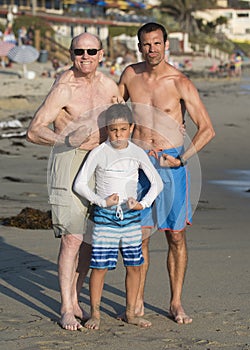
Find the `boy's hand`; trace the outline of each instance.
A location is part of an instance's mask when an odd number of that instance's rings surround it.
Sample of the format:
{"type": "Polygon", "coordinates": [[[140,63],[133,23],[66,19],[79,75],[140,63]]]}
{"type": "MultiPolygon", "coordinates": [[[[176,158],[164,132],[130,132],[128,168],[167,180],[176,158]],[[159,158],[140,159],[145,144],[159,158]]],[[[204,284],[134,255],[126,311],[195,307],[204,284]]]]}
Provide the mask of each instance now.
{"type": "Polygon", "coordinates": [[[113,194],[106,198],[106,203],[107,207],[114,206],[112,205],[117,205],[119,202],[119,197],[117,193],[113,193],[113,194]]]}
{"type": "Polygon", "coordinates": [[[138,201],[131,197],[129,197],[127,201],[127,206],[129,209],[136,210],[142,210],[143,208],[142,206],[138,201]]]}

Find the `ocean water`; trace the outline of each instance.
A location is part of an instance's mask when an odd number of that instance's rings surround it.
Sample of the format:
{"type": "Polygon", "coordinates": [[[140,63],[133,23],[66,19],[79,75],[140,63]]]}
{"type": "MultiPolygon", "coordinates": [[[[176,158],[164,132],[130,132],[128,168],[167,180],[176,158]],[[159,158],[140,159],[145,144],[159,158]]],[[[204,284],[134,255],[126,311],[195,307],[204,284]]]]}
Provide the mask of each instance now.
{"type": "Polygon", "coordinates": [[[208,182],[214,184],[221,186],[223,186],[229,191],[230,191],[234,192],[239,195],[250,198],[250,170],[242,170],[230,169],[232,170],[227,170],[226,173],[225,179],[221,180],[212,180],[208,182]]]}
{"type": "Polygon", "coordinates": [[[244,75],[246,76],[243,76],[241,80],[240,91],[241,94],[249,94],[250,92],[250,78],[249,74],[248,76],[244,75]]]}

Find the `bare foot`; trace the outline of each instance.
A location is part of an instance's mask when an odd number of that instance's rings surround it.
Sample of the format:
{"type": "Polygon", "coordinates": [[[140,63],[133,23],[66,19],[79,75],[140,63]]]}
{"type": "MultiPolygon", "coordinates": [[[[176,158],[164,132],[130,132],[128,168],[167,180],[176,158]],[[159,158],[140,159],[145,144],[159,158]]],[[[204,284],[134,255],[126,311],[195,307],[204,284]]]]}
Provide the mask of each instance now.
{"type": "Polygon", "coordinates": [[[60,326],[64,329],[72,331],[78,330],[78,329],[82,328],[82,326],[76,319],[73,313],[65,312],[67,313],[62,314],[61,318],[59,322],[60,326]]]}
{"type": "Polygon", "coordinates": [[[144,316],[144,304],[143,299],[141,302],[137,302],[137,304],[135,310],[135,315],[139,317],[140,317],[144,316]]]}
{"type": "Polygon", "coordinates": [[[100,326],[100,319],[93,317],[92,319],[92,317],[84,324],[84,328],[85,327],[89,329],[98,330],[100,326]]]}
{"type": "MultiPolygon", "coordinates": [[[[137,305],[135,311],[135,315],[138,317],[140,317],[144,316],[144,305],[143,301],[137,305]]],[[[119,320],[121,320],[126,322],[126,315],[125,310],[123,313],[119,314],[116,318],[119,320]]]]}
{"type": "Polygon", "coordinates": [[[181,305],[180,307],[179,307],[175,309],[173,308],[174,307],[170,308],[170,314],[174,321],[178,324],[188,324],[192,323],[192,318],[191,318],[187,315],[181,305]]]}
{"type": "Polygon", "coordinates": [[[151,327],[152,323],[149,321],[140,317],[135,317],[133,318],[128,319],[125,321],[129,324],[135,325],[143,328],[147,328],[151,327]]]}
{"type": "Polygon", "coordinates": [[[74,313],[75,317],[76,317],[82,320],[83,321],[87,321],[90,317],[88,313],[78,304],[74,309],[74,313]]]}

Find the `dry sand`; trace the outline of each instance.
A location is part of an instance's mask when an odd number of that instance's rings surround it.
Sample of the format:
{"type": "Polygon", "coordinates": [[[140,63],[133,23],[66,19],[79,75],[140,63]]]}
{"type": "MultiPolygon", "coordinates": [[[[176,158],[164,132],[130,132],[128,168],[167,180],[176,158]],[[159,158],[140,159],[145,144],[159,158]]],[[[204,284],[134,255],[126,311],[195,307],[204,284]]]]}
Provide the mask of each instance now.
{"type": "MultiPolygon", "coordinates": [[[[73,332],[65,331],[58,326],[59,298],[57,278],[57,257],[59,240],[54,239],[52,230],[25,230],[14,227],[0,226],[1,242],[1,332],[0,349],[37,350],[96,349],[125,350],[133,348],[140,350],[157,349],[211,349],[250,350],[250,309],[249,296],[250,242],[249,238],[250,210],[250,178],[249,138],[250,130],[250,90],[242,86],[250,84],[249,76],[245,75],[241,80],[226,80],[194,81],[210,114],[216,130],[216,137],[199,155],[202,171],[202,188],[199,204],[194,216],[193,225],[188,231],[189,264],[183,294],[183,302],[187,312],[193,317],[193,324],[185,326],[177,326],[168,316],[169,289],[165,263],[166,259],[166,243],[163,234],[155,233],[150,243],[151,262],[146,289],[146,317],[152,321],[153,325],[151,329],[141,329],[116,320],[115,315],[123,310],[125,304],[124,283],[124,269],[120,260],[116,270],[107,274],[102,303],[102,322],[100,331],[85,330],[73,332]]],[[[50,152],[50,148],[29,144],[22,138],[0,138],[1,167],[0,217],[7,217],[18,214],[25,206],[48,211],[46,180],[47,160],[50,152]]],[[[23,131],[54,80],[48,78],[37,78],[33,80],[21,79],[1,73],[0,110],[0,122],[17,118],[23,120],[23,131]]],[[[89,310],[88,280],[86,282],[80,297],[83,307],[89,310]]],[[[34,65],[33,69],[38,71],[44,67],[34,65]]],[[[192,134],[192,128],[188,121],[188,133],[192,134]]]]}

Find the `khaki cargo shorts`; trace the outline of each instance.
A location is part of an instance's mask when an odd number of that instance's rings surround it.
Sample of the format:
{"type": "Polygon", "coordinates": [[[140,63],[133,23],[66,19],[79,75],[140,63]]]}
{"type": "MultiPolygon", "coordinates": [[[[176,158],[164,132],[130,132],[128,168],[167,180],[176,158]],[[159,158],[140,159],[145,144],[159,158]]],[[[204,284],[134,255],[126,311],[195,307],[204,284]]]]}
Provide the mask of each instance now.
{"type": "MultiPolygon", "coordinates": [[[[89,151],[78,149],[57,148],[51,156],[48,174],[48,180],[49,202],[51,205],[53,229],[54,229],[55,237],[60,237],[66,234],[72,234],[79,239],[91,244],[92,229],[91,208],[89,202],[72,191],[73,182],[81,166],[87,157],[89,151]]],[[[94,176],[89,184],[91,188],[94,188],[94,176]]]]}

